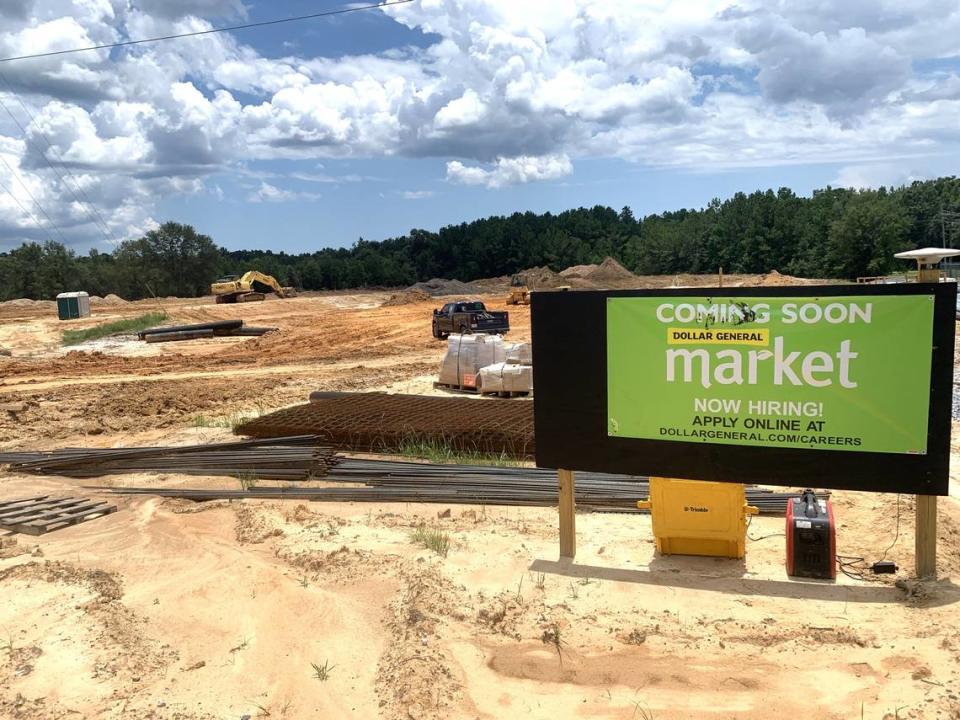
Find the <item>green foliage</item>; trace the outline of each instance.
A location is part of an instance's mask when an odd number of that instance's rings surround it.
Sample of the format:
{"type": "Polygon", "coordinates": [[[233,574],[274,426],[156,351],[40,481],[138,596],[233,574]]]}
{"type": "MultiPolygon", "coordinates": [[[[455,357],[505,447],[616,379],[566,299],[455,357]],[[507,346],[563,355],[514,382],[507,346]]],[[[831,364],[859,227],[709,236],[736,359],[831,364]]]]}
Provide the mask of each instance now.
{"type": "Polygon", "coordinates": [[[62,333],[62,345],[72,345],[117,334],[137,332],[158,325],[168,318],[165,312],[152,312],[137,317],[105,323],[83,330],[67,330],[62,333]]]}
{"type": "Polygon", "coordinates": [[[402,442],[395,452],[401,456],[426,460],[435,463],[510,467],[509,466],[521,466],[522,462],[504,453],[499,454],[495,453],[482,452],[477,450],[459,450],[435,438],[408,438],[402,442]]]}
{"type": "Polygon", "coordinates": [[[941,221],[942,213],[960,212],[960,178],[946,177],[897,188],[866,190],[824,188],[802,198],[786,188],[737,194],[725,200],[714,199],[703,209],[684,209],[636,218],[629,206],[617,211],[609,207],[578,208],[558,213],[517,213],[443,227],[437,233],[415,228],[405,235],[376,242],[360,239],[352,248],[329,248],[297,255],[256,250],[227,251],[187,225],[169,222],[137,239],[126,240],[112,254],[92,252],[83,258],[58,243],[28,243],[0,256],[0,300],[17,298],[50,299],[60,292],[81,289],[101,296],[112,292],[129,299],[166,295],[195,296],[209,293],[209,284],[224,275],[256,269],[274,276],[280,283],[308,290],[401,286],[436,277],[456,278],[463,281],[511,274],[526,268],[545,265],[558,271],[575,264],[596,263],[610,255],[640,274],[713,273],[760,273],[774,269],[799,276],[853,279],[861,275],[876,275],[905,267],[891,257],[899,249],[960,243],[960,227],[941,221]]]}
{"type": "Polygon", "coordinates": [[[442,557],[446,558],[448,554],[451,542],[449,534],[438,529],[434,529],[428,528],[424,525],[419,525],[411,535],[411,541],[424,547],[434,552],[442,557]]]}
{"type": "Polygon", "coordinates": [[[197,233],[191,226],[168,222],[139,239],[124,241],[113,254],[114,260],[121,270],[115,281],[122,297],[168,296],[191,297],[208,293],[210,284],[215,278],[219,254],[218,249],[210,237],[197,233]]]}

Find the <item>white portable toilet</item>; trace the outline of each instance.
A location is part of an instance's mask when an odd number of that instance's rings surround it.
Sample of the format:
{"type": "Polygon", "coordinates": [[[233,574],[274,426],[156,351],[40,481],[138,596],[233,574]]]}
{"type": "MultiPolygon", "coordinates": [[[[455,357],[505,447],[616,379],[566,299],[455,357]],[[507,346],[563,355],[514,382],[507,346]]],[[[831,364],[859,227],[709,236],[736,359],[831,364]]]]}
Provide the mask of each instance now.
{"type": "Polygon", "coordinates": [[[57,302],[58,314],[60,320],[66,320],[87,317],[90,315],[90,302],[88,293],[83,291],[78,292],[67,292],[58,294],[56,298],[57,302]]]}

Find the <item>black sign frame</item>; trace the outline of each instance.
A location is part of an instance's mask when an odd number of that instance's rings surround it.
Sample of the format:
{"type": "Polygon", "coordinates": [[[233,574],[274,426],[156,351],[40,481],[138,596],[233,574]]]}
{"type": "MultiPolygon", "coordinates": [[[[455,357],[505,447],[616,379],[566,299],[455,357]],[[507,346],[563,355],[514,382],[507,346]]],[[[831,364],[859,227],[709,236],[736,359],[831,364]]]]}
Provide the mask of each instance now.
{"type": "Polygon", "coordinates": [[[537,467],[784,486],[935,495],[948,495],[957,286],[956,282],[877,285],[827,285],[665,289],[649,290],[532,292],[531,319],[535,387],[534,400],[537,467]],[[888,295],[918,295],[934,295],[933,339],[927,453],[922,455],[748,446],[611,437],[607,433],[606,299],[610,297],[794,297],[888,295]]]}

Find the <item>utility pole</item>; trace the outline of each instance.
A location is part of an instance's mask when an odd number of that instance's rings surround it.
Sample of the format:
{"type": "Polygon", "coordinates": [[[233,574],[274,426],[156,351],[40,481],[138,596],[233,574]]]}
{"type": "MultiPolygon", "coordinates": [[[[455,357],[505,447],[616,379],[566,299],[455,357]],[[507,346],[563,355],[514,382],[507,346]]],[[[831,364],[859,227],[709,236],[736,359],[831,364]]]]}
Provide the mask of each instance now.
{"type": "Polygon", "coordinates": [[[946,230],[944,210],[943,204],[941,201],[940,214],[941,223],[942,239],[942,247],[945,248],[947,247],[946,240],[946,230]]]}

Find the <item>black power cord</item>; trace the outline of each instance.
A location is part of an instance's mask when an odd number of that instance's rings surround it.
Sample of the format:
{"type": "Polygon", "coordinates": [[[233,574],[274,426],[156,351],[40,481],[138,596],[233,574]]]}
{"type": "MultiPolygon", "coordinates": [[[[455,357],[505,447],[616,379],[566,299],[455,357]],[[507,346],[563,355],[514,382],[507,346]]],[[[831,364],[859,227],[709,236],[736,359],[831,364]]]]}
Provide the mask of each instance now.
{"type": "Polygon", "coordinates": [[[785,533],[783,532],[770,534],[758,537],[754,537],[749,534],[749,530],[752,523],[753,516],[749,516],[747,520],[746,535],[749,540],[756,542],[770,538],[775,537],[784,537],[785,533]]]}

